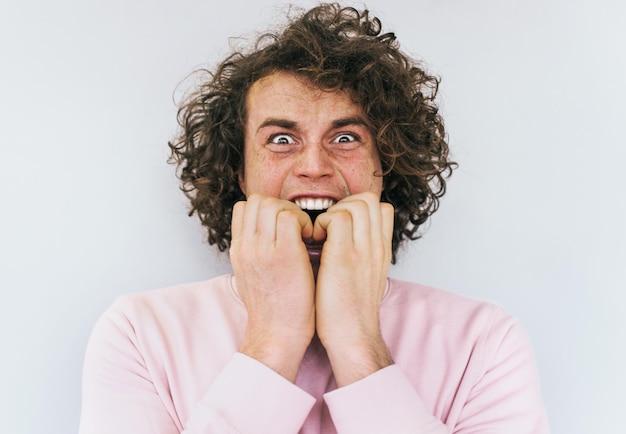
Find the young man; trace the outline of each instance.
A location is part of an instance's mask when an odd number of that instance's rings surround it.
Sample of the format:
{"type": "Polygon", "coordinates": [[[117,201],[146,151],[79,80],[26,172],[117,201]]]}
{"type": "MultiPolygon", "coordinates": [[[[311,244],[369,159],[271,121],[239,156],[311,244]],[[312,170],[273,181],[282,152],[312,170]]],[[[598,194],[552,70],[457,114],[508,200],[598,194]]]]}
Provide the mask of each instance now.
{"type": "Polygon", "coordinates": [[[192,207],[208,230],[210,242],[223,250],[229,248],[234,275],[119,299],[95,327],[86,356],[81,433],[432,433],[541,433],[548,432],[531,350],[520,325],[498,307],[387,277],[388,268],[403,240],[416,238],[417,229],[436,208],[451,169],[443,124],[434,101],[438,81],[400,52],[392,33],[381,33],[381,23],[366,12],[324,4],[293,20],[281,34],[263,37],[252,53],[235,53],[184,103],[179,114],[181,133],[170,147],[192,207]]]}

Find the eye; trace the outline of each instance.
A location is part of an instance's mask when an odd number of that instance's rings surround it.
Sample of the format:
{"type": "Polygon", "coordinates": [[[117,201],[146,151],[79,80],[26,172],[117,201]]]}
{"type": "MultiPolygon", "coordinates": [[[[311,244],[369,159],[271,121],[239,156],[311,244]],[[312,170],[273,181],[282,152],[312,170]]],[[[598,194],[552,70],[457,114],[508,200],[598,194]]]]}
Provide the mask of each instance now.
{"type": "Polygon", "coordinates": [[[269,138],[269,142],[273,144],[283,145],[294,144],[295,142],[293,138],[290,135],[286,134],[277,134],[275,135],[274,135],[269,138]]]}
{"type": "Polygon", "coordinates": [[[338,143],[349,143],[358,140],[357,136],[353,134],[344,133],[339,135],[335,138],[335,142],[338,143]]]}
{"type": "Polygon", "coordinates": [[[336,135],[332,141],[333,147],[335,149],[338,151],[349,151],[358,148],[361,144],[361,138],[358,134],[352,133],[340,133],[336,135]]]}

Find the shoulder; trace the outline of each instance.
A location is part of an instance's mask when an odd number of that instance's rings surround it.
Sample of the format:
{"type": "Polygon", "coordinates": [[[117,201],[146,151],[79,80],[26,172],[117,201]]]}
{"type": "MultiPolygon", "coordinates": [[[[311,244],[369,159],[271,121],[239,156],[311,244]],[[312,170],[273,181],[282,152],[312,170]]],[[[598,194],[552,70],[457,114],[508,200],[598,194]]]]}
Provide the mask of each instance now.
{"type": "Polygon", "coordinates": [[[119,296],[113,303],[100,317],[93,328],[88,345],[88,355],[105,360],[118,357],[126,361],[117,363],[121,365],[131,365],[133,360],[152,361],[175,358],[178,353],[187,355],[213,342],[232,344],[241,333],[241,324],[245,324],[245,309],[233,288],[230,275],[224,275],[209,280],[184,284],[156,290],[119,296]]]}
{"type": "Polygon", "coordinates": [[[505,314],[504,310],[498,305],[494,303],[465,296],[426,285],[390,278],[387,292],[383,303],[393,308],[397,308],[401,306],[405,306],[412,309],[424,310],[430,316],[436,318],[441,316],[445,318],[462,316],[491,315],[496,313],[505,314]]]}
{"type": "Polygon", "coordinates": [[[498,304],[461,295],[424,285],[390,278],[389,288],[382,306],[387,312],[387,317],[392,317],[394,322],[402,322],[404,327],[421,330],[432,338],[438,337],[452,343],[485,346],[488,342],[497,347],[499,342],[516,335],[518,339],[522,339],[523,332],[517,319],[498,304]]]}
{"type": "Polygon", "coordinates": [[[207,280],[177,285],[160,289],[123,295],[117,298],[108,310],[117,312],[131,318],[143,318],[154,316],[161,318],[168,315],[176,315],[193,316],[195,312],[205,311],[213,307],[223,307],[230,304],[238,304],[239,300],[232,286],[232,275],[223,275],[207,280]]]}
{"type": "Polygon", "coordinates": [[[506,377],[507,370],[518,370],[523,378],[531,378],[533,374],[534,358],[531,344],[522,326],[516,318],[497,304],[460,295],[423,285],[391,279],[381,315],[381,325],[397,362],[409,373],[414,375],[414,366],[431,366],[431,378],[419,380],[430,381],[435,389],[450,380],[448,376],[462,379],[464,384],[472,387],[491,373],[506,377]]]}
{"type": "Polygon", "coordinates": [[[95,327],[94,334],[103,329],[109,334],[113,333],[136,337],[141,336],[149,338],[156,333],[160,335],[174,335],[213,326],[215,323],[227,321],[238,321],[244,308],[233,287],[231,275],[223,275],[208,280],[183,284],[145,292],[128,294],[118,297],[99,319],[95,327]]]}

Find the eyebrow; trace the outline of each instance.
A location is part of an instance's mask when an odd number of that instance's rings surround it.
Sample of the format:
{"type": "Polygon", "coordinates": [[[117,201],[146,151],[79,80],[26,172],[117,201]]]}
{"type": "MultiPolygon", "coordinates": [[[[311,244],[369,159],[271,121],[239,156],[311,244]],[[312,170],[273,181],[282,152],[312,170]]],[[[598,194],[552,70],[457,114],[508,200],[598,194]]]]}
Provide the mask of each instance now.
{"type": "Polygon", "coordinates": [[[353,125],[367,127],[367,124],[364,118],[359,116],[355,116],[357,117],[349,117],[340,119],[333,121],[333,128],[341,128],[347,126],[351,126],[353,125]]]}
{"type": "MultiPolygon", "coordinates": [[[[297,129],[299,124],[295,121],[290,120],[281,118],[268,118],[262,122],[257,129],[257,132],[262,129],[269,126],[275,126],[287,129],[297,129]]],[[[340,128],[353,125],[368,127],[365,119],[359,116],[355,117],[349,117],[337,119],[332,122],[332,128],[340,128]]]]}
{"type": "Polygon", "coordinates": [[[261,123],[257,129],[257,132],[266,127],[271,126],[276,126],[281,127],[287,129],[293,129],[297,127],[297,122],[285,119],[275,118],[268,118],[261,123]]]}

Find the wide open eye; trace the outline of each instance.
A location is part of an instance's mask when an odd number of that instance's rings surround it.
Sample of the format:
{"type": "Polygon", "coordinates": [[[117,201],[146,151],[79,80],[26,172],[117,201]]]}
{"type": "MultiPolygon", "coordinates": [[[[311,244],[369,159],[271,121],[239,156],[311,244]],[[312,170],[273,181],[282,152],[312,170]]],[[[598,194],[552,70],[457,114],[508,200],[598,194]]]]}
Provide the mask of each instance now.
{"type": "Polygon", "coordinates": [[[340,133],[335,136],[332,142],[333,148],[337,150],[347,151],[355,149],[361,144],[361,138],[357,134],[353,133],[340,133]]]}
{"type": "Polygon", "coordinates": [[[358,137],[353,134],[350,134],[344,133],[339,135],[335,138],[335,142],[340,143],[347,143],[352,142],[358,140],[358,137]]]}
{"type": "Polygon", "coordinates": [[[269,142],[273,144],[283,145],[294,144],[295,142],[293,138],[290,135],[286,134],[276,134],[271,136],[269,142]]]}

